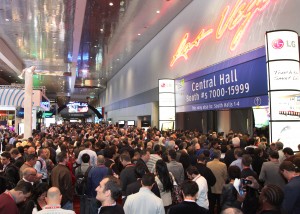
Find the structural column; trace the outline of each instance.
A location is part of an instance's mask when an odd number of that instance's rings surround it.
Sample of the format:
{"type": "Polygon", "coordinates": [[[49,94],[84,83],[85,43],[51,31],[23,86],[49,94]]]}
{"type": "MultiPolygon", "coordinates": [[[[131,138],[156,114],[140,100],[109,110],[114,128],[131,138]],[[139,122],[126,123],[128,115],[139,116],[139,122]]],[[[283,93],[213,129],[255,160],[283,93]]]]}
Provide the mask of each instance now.
{"type": "Polygon", "coordinates": [[[25,85],[24,92],[25,90],[24,99],[24,138],[26,138],[26,139],[32,136],[32,102],[33,84],[33,73],[35,69],[35,67],[33,66],[29,68],[27,68],[24,70],[25,80],[25,85]]]}

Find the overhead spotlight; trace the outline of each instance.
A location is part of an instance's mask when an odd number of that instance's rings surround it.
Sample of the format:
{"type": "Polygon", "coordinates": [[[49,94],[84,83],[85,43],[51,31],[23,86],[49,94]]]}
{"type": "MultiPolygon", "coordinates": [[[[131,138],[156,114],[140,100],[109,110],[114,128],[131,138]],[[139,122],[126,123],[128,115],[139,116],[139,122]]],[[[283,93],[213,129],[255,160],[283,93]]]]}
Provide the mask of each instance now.
{"type": "Polygon", "coordinates": [[[161,12],[158,10],[155,12],[158,14],[161,12]]]}
{"type": "Polygon", "coordinates": [[[111,2],[110,1],[109,6],[113,6],[113,2],[111,2]]]}
{"type": "Polygon", "coordinates": [[[138,33],[138,37],[139,36],[142,34],[138,33]]]}

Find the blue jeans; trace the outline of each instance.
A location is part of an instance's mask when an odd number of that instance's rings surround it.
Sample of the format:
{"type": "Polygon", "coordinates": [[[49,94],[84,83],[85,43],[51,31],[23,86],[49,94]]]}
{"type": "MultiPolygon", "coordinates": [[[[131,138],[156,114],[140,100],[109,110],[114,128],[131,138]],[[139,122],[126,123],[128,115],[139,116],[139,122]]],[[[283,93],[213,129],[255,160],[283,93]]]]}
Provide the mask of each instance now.
{"type": "Polygon", "coordinates": [[[68,201],[62,208],[63,209],[69,210],[73,210],[73,202],[68,201]]]}

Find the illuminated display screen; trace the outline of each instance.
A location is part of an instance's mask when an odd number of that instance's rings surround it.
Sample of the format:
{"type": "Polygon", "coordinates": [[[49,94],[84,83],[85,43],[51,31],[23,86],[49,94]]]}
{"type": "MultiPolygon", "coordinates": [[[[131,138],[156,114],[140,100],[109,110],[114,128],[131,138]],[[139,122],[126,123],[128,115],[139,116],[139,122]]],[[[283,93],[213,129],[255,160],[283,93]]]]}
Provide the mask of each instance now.
{"type": "Polygon", "coordinates": [[[83,102],[69,102],[69,104],[67,104],[69,114],[70,113],[83,113],[88,112],[88,104],[83,102]]]}
{"type": "Polygon", "coordinates": [[[174,125],[174,121],[160,121],[160,124],[161,130],[165,131],[169,130],[173,130],[175,128],[174,125]]]}
{"type": "Polygon", "coordinates": [[[272,132],[271,136],[272,138],[272,142],[280,141],[281,142],[284,144],[284,147],[290,147],[294,151],[298,151],[299,138],[297,137],[295,137],[295,133],[298,133],[300,129],[300,125],[299,121],[290,121],[286,122],[273,122],[270,124],[272,129],[271,128],[272,132]]]}
{"type": "Polygon", "coordinates": [[[123,119],[122,121],[118,121],[118,124],[121,125],[125,125],[125,121],[123,119]]]}
{"type": "Polygon", "coordinates": [[[265,127],[269,125],[270,116],[269,109],[268,107],[262,107],[256,108],[258,107],[253,107],[253,111],[255,123],[255,127],[260,128],[265,127]]]}
{"type": "Polygon", "coordinates": [[[134,126],[135,125],[135,121],[133,120],[128,120],[127,123],[128,126],[134,126]]]}

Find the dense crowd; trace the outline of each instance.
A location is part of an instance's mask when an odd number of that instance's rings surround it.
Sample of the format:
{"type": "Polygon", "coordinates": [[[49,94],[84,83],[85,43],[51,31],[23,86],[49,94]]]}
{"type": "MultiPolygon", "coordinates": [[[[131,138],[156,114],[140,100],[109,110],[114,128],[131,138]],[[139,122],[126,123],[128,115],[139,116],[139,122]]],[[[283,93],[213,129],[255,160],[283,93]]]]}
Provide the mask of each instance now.
{"type": "Polygon", "coordinates": [[[206,134],[188,130],[160,131],[154,127],[147,130],[131,126],[122,128],[112,125],[86,123],[88,124],[73,124],[53,125],[41,132],[34,130],[32,137],[25,139],[12,131],[4,129],[0,130],[1,145],[0,184],[0,214],[5,213],[75,213],[73,207],[74,198],[78,198],[80,202],[80,213],[124,213],[128,214],[153,213],[165,213],[174,214],[187,212],[201,214],[230,213],[261,214],[300,213],[300,154],[296,153],[289,147],[284,147],[284,142],[268,143],[264,136],[250,136],[246,134],[230,132],[226,134],[212,131],[206,134]]]}

